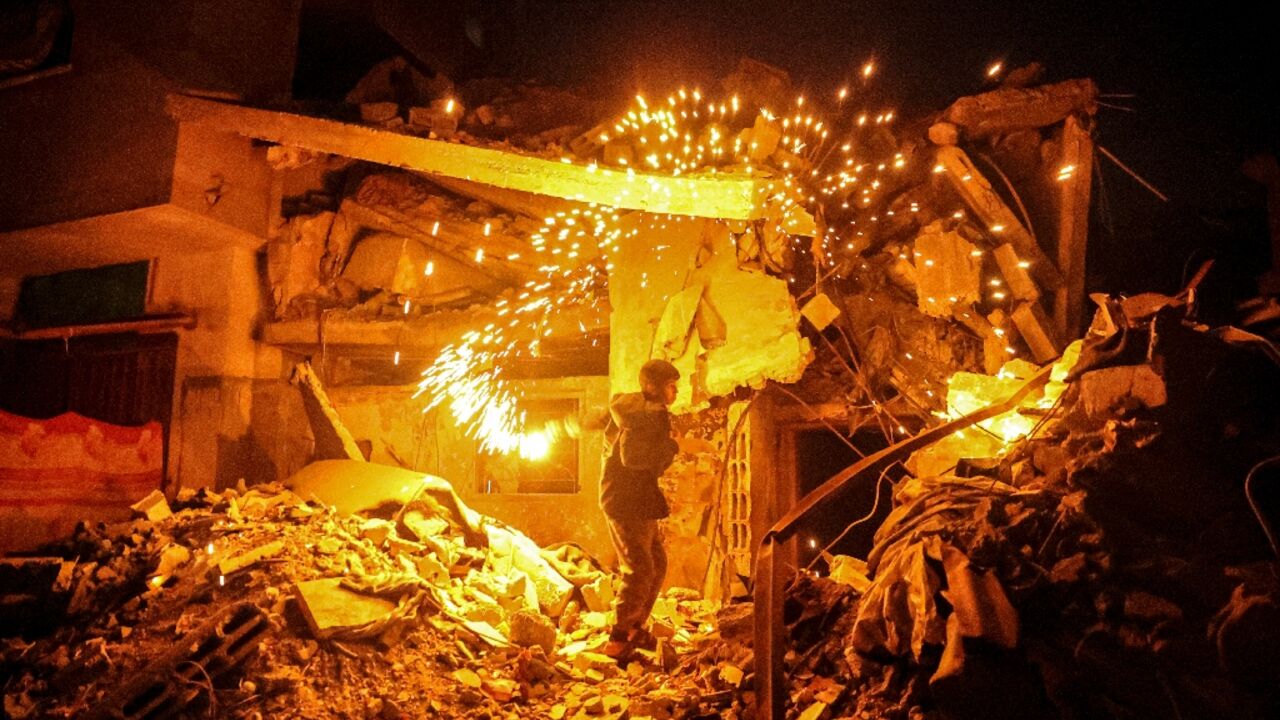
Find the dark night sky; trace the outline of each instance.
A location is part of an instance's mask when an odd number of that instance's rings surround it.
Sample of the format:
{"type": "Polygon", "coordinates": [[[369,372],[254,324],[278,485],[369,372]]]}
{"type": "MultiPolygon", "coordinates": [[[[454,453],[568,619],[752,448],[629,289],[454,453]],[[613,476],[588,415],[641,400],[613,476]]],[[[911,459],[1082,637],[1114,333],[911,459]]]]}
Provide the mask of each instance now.
{"type": "Polygon", "coordinates": [[[1252,294],[1251,280],[1268,262],[1263,190],[1238,171],[1242,159],[1261,150],[1275,150],[1280,132],[1280,75],[1274,23],[1265,21],[1262,5],[1220,3],[1177,9],[1173,3],[1051,3],[815,0],[810,2],[694,0],[470,0],[454,7],[470,17],[471,37],[484,37],[471,73],[534,77],[557,84],[578,85],[617,98],[619,110],[636,88],[661,95],[686,82],[713,88],[744,54],[789,70],[796,85],[814,97],[835,92],[872,55],[880,68],[874,91],[905,114],[941,109],[956,97],[983,89],[985,68],[998,59],[1010,68],[1036,60],[1047,66],[1047,80],[1092,76],[1104,92],[1137,96],[1107,100],[1134,110],[1100,109],[1097,140],[1171,198],[1163,203],[1101,158],[1103,180],[1090,251],[1091,287],[1116,291],[1177,290],[1186,264],[1208,256],[1219,257],[1216,282],[1237,297],[1252,294]]]}

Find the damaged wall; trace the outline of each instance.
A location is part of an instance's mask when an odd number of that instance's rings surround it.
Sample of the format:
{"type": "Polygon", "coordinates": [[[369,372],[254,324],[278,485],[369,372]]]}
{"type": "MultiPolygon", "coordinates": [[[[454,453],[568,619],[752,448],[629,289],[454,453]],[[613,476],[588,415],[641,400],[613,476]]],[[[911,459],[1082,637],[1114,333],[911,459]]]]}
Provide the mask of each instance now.
{"type": "MultiPolygon", "coordinates": [[[[567,541],[575,542],[606,563],[612,562],[614,554],[603,515],[598,505],[603,439],[602,432],[587,433],[579,443],[577,459],[579,486],[576,493],[557,494],[504,492],[483,493],[481,460],[474,440],[465,436],[445,412],[422,413],[422,399],[413,397],[415,388],[400,386],[349,386],[328,388],[328,393],[343,421],[359,444],[368,443],[371,462],[404,467],[441,476],[451,483],[461,498],[474,509],[514,525],[543,545],[567,541]]],[[[583,416],[602,411],[607,407],[608,379],[598,376],[522,380],[528,398],[575,399],[583,416]]]]}
{"type": "Polygon", "coordinates": [[[610,316],[610,373],[613,393],[638,391],[638,369],[647,359],[658,357],[672,360],[683,374],[673,411],[705,406],[710,397],[730,394],[737,386],[760,386],[767,378],[789,383],[798,379],[809,359],[809,342],[798,334],[799,313],[784,281],[739,265],[743,254],[725,222],[678,216],[660,216],[636,213],[625,219],[635,234],[623,240],[615,254],[609,280],[610,316]]]}
{"type": "MultiPolygon", "coordinates": [[[[281,351],[255,342],[254,334],[261,307],[256,254],[247,249],[233,247],[197,253],[167,253],[155,258],[149,313],[184,312],[196,317],[196,327],[180,331],[169,444],[169,478],[186,487],[225,487],[244,477],[250,482],[276,479],[295,469],[299,442],[283,434],[285,427],[273,421],[280,415],[289,416],[291,406],[300,413],[300,402],[283,379],[281,351]],[[293,456],[295,461],[281,460],[293,456]]],[[[306,429],[305,422],[291,426],[306,429]]]]}

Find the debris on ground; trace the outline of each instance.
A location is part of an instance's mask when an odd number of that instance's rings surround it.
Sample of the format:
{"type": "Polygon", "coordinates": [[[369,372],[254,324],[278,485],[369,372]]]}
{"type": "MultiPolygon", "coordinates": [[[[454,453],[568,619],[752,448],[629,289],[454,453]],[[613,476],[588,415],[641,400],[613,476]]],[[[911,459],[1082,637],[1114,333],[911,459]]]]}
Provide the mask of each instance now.
{"type": "MultiPolygon", "coordinates": [[[[6,585],[38,601],[57,628],[22,640],[19,627],[7,627],[0,651],[7,717],[151,717],[158,714],[210,712],[219,717],[619,717],[630,707],[660,718],[704,705],[705,686],[694,676],[675,682],[661,652],[641,653],[627,668],[600,654],[613,614],[600,597],[612,595],[616,580],[571,545],[544,552],[519,531],[438,499],[438,483],[421,492],[388,517],[351,516],[277,485],[182,493],[168,518],[80,528],[72,539],[44,549],[42,558],[5,560],[6,585]],[[478,524],[479,535],[464,530],[478,524]]],[[[711,606],[685,590],[664,595],[665,650],[675,662],[710,639],[711,606]]],[[[354,461],[326,461],[310,475],[337,476],[332,469],[354,461]]],[[[416,474],[362,464],[367,473],[416,474]]]]}
{"type": "MultiPolygon", "coordinates": [[[[1265,503],[1259,473],[1280,451],[1280,357],[1264,339],[1232,328],[1210,328],[1190,320],[1186,298],[1162,298],[1155,304],[1108,297],[1078,355],[1054,374],[1064,384],[1059,400],[1020,409],[1035,425],[1026,439],[1009,440],[994,458],[984,458],[987,442],[969,444],[983,463],[952,455],[951,470],[902,479],[894,488],[892,509],[865,560],[831,557],[829,577],[811,571],[798,574],[788,592],[786,676],[790,688],[788,718],[1275,717],[1280,701],[1272,679],[1280,660],[1276,639],[1280,624],[1280,565],[1269,538],[1275,502],[1265,503]]],[[[749,633],[715,649],[713,656],[750,653],[749,633]]],[[[742,692],[733,702],[750,705],[754,698],[742,692]]],[[[985,441],[999,434],[972,427],[985,441]]],[[[996,386],[991,401],[1009,396],[996,386]]]]}

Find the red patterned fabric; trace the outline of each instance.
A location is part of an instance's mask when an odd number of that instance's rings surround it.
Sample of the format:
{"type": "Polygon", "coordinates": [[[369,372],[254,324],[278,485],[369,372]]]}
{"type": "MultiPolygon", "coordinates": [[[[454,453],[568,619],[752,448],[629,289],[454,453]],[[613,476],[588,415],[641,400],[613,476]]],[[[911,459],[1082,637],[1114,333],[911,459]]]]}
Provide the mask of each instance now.
{"type": "Polygon", "coordinates": [[[79,520],[104,521],[128,519],[130,506],[161,485],[163,464],[162,426],[155,421],[138,427],[119,426],[68,413],[43,421],[0,412],[0,552],[27,549],[69,533],[79,520]]]}

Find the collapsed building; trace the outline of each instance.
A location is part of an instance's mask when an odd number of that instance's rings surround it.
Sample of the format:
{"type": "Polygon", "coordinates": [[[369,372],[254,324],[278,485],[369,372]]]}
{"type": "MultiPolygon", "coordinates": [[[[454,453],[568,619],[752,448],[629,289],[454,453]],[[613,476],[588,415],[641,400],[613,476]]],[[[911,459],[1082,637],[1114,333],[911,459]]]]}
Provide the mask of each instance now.
{"type": "Polygon", "coordinates": [[[1087,79],[1045,84],[1036,66],[1012,74],[1003,86],[918,118],[798,96],[785,72],[747,59],[713,92],[679,87],[666,97],[639,96],[622,113],[568,90],[489,79],[458,82],[399,57],[375,65],[335,108],[173,90],[156,99],[174,130],[165,201],[2,232],[14,321],[6,334],[0,536],[3,542],[5,711],[10,717],[321,716],[589,717],[1266,717],[1275,709],[1276,551],[1261,484],[1277,448],[1275,351],[1261,335],[1195,323],[1195,281],[1178,297],[1093,298],[1097,314],[1086,314],[1085,271],[1097,88],[1087,79]],[[602,436],[554,437],[547,422],[600,410],[652,356],[671,360],[683,374],[675,407],[681,453],[661,482],[673,509],[663,528],[672,563],[653,621],[660,647],[623,668],[598,652],[609,624],[617,563],[597,504],[602,436]]]}

